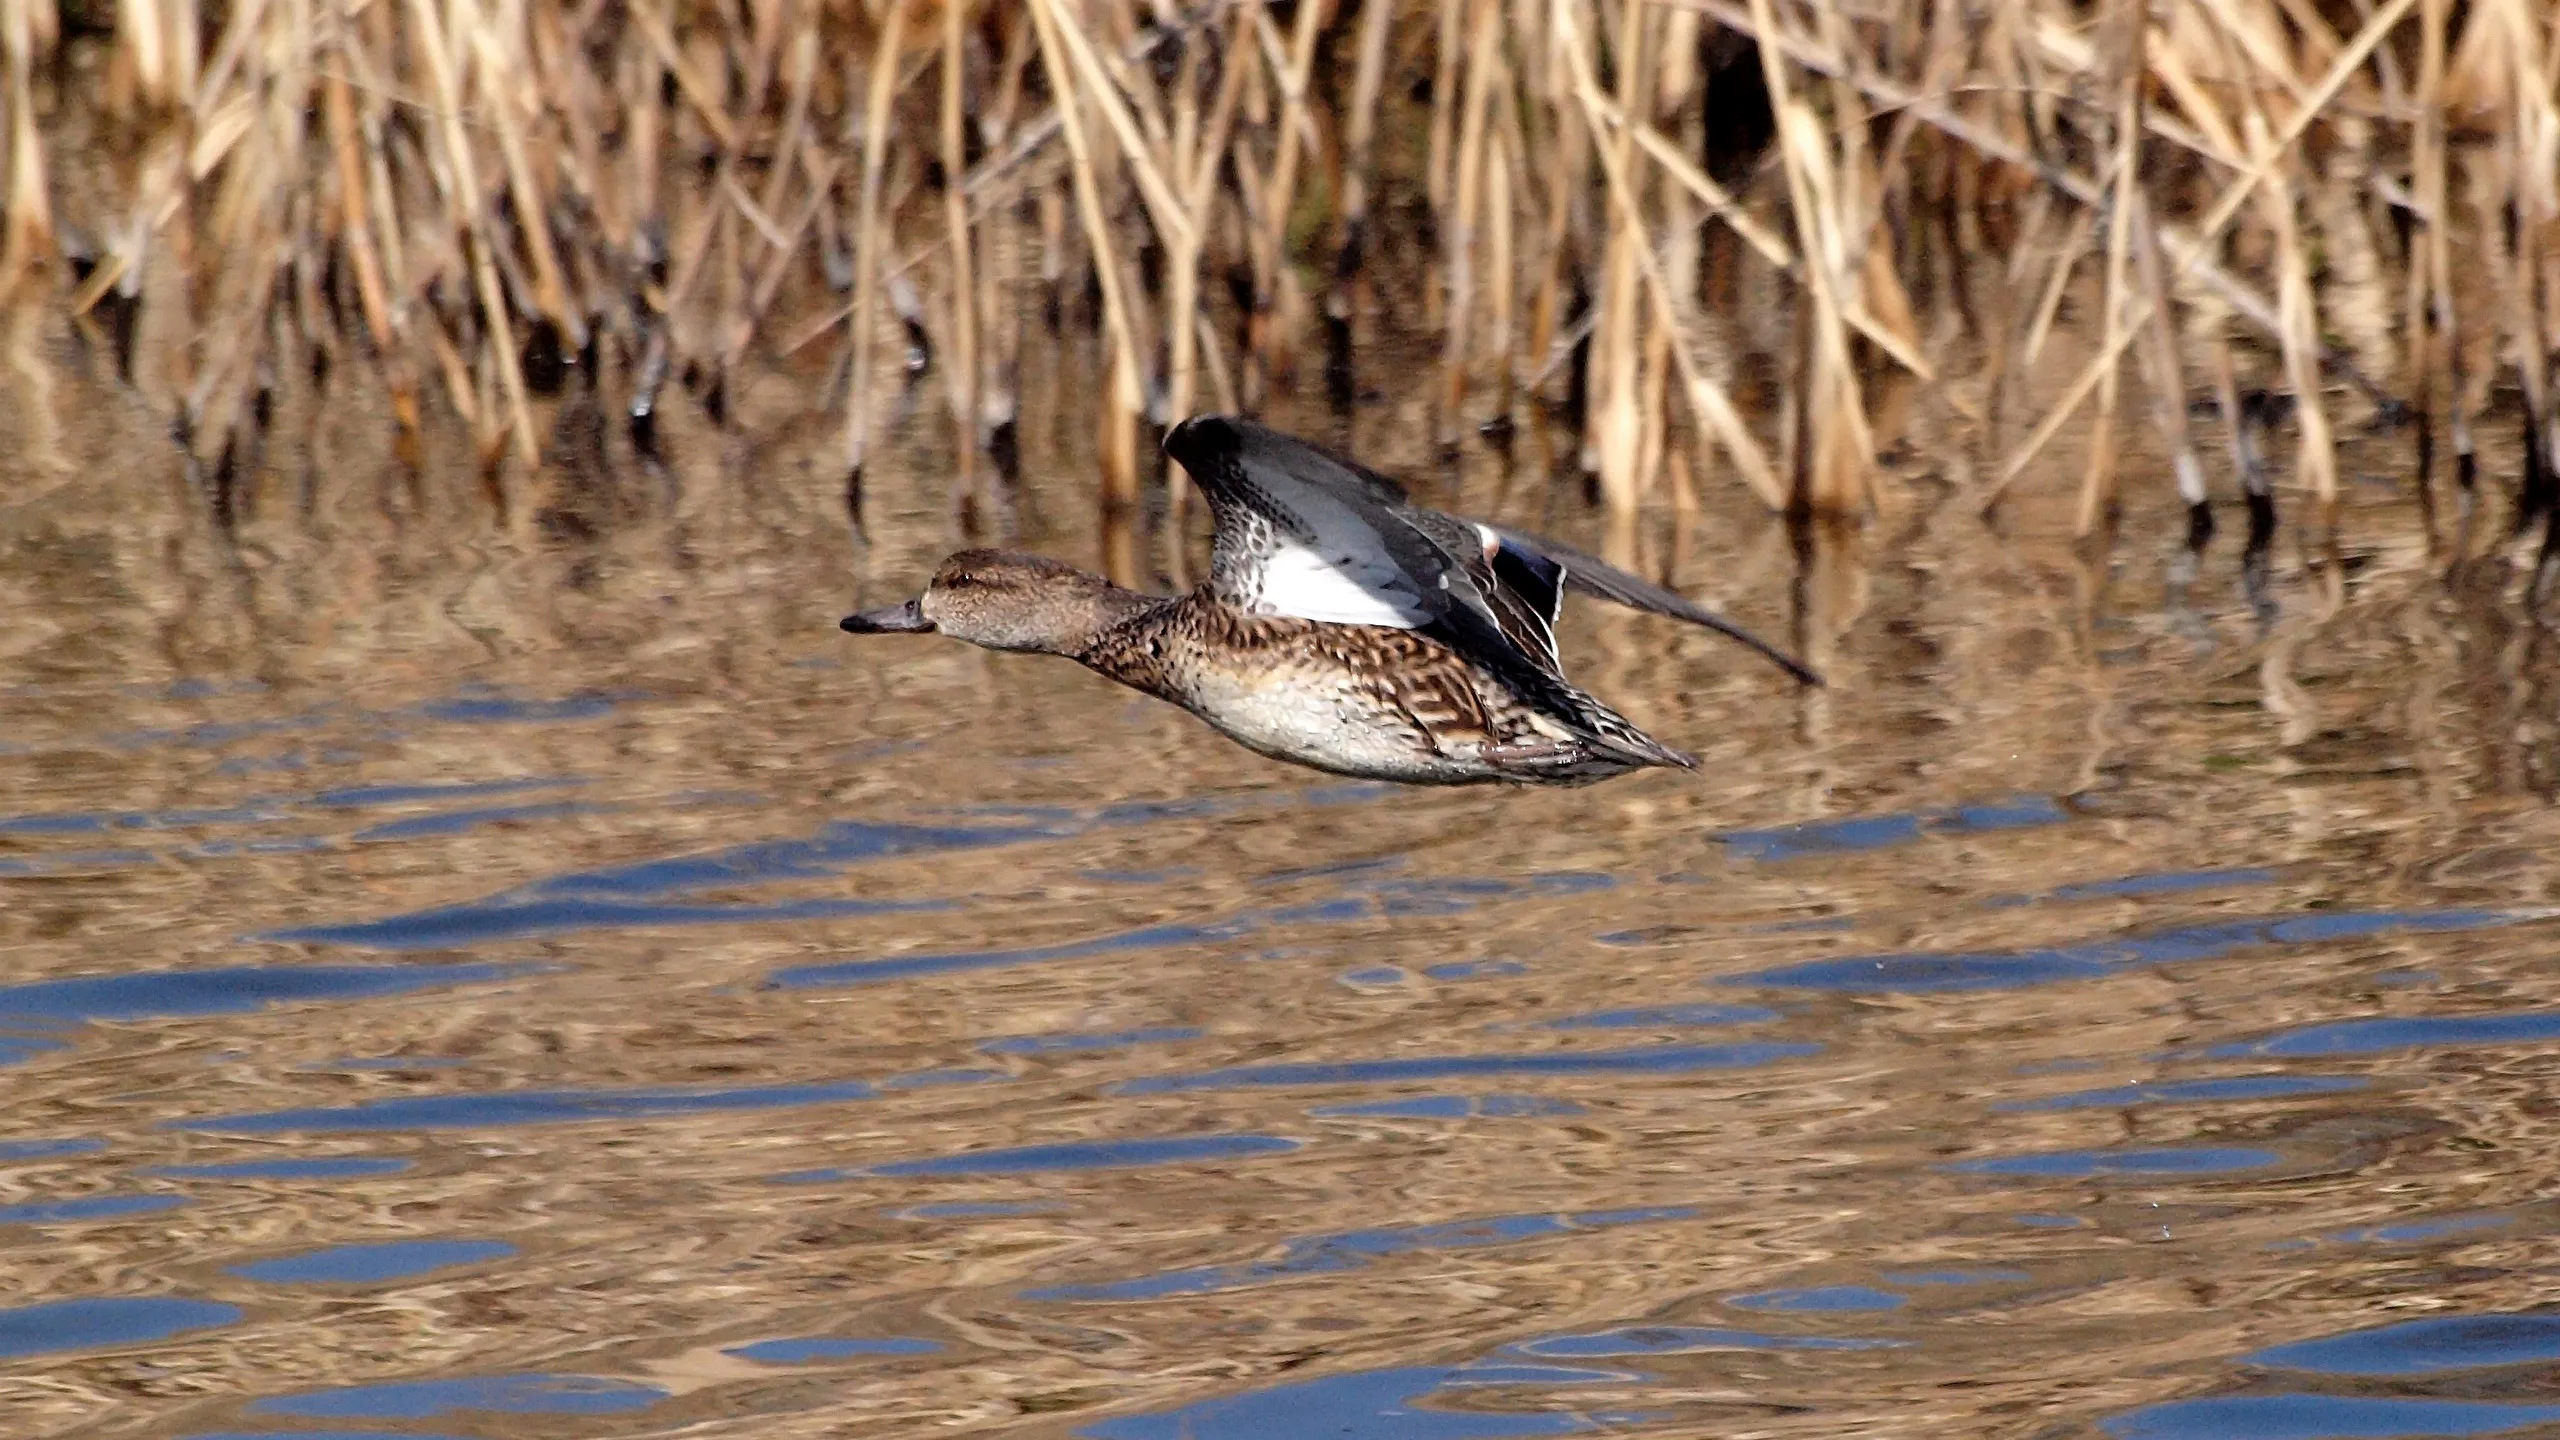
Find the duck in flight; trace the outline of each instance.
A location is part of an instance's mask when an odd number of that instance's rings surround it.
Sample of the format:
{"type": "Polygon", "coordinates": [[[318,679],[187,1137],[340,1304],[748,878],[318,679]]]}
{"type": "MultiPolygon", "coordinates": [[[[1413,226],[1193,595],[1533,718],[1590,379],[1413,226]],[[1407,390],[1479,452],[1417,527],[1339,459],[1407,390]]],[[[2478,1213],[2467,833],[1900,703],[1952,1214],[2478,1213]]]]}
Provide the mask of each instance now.
{"type": "Polygon", "coordinates": [[[1662,744],[1564,677],[1553,632],[1566,588],[1713,629],[1758,652],[1806,685],[1822,683],[1805,665],[1677,594],[1553,541],[1415,506],[1401,485],[1344,457],[1247,420],[1210,415],[1180,422],[1163,442],[1208,498],[1214,517],[1213,559],[1207,583],[1184,596],[1142,595],[1050,558],[976,548],[949,556],[918,599],[845,617],[840,627],[855,634],[937,632],[991,649],[1063,655],[1121,683],[1181,706],[1247,748],[1276,759],[1354,777],[1418,784],[1586,784],[1649,766],[1695,768],[1695,757],[1662,744]]]}

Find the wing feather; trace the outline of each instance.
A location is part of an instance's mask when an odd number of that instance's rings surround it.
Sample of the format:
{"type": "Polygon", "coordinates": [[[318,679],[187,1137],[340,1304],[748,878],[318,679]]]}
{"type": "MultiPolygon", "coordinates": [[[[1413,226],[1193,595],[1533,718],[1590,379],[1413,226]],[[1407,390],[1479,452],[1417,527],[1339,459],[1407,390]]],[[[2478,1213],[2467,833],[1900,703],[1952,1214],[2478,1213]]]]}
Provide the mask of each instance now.
{"type": "Polygon", "coordinates": [[[1681,620],[1718,632],[1770,660],[1803,684],[1823,685],[1822,676],[1791,656],[1721,616],[1660,585],[1634,575],[1579,550],[1539,536],[1501,527],[1488,527],[1514,545],[1539,553],[1563,567],[1566,584],[1572,589],[1628,607],[1681,620]]]}

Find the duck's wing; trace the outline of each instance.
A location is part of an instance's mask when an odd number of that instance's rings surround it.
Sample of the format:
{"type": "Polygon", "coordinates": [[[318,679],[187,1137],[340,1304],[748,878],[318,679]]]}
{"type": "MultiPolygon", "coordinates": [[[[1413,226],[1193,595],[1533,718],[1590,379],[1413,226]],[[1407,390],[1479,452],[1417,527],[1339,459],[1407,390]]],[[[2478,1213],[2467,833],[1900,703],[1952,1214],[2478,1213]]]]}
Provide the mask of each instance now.
{"type": "Polygon", "coordinates": [[[1618,568],[1577,549],[1546,538],[1503,527],[1486,526],[1510,547],[1535,553],[1561,569],[1565,584],[1571,589],[1635,609],[1678,619],[1718,632],[1770,660],[1803,684],[1817,686],[1824,684],[1820,674],[1772,644],[1673,591],[1618,568]]]}
{"type": "Polygon", "coordinates": [[[1411,506],[1404,486],[1343,456],[1244,419],[1211,415],[1185,420],[1167,435],[1164,449],[1191,474],[1211,503],[1215,521],[1210,587],[1219,599],[1242,610],[1328,622],[1427,630],[1478,660],[1555,666],[1554,624],[1562,572],[1528,547],[1510,544],[1488,527],[1411,506]]]}
{"type": "Polygon", "coordinates": [[[1215,522],[1210,584],[1218,598],[1247,612],[1282,614],[1324,622],[1420,628],[1450,608],[1439,581],[1450,565],[1438,547],[1395,517],[1407,500],[1403,486],[1342,456],[1247,421],[1215,415],[1187,419],[1167,433],[1163,448],[1188,471],[1211,503],[1215,522]]]}
{"type": "Polygon", "coordinates": [[[1650,764],[1689,764],[1572,684],[1562,674],[1553,632],[1568,571],[1533,545],[1476,522],[1410,505],[1403,486],[1340,455],[1250,422],[1220,415],[1188,419],[1168,434],[1164,448],[1198,481],[1216,516],[1210,589],[1220,600],[1249,612],[1286,615],[1317,621],[1402,627],[1441,641],[1536,709],[1574,732],[1588,750],[1650,764]]]}
{"type": "Polygon", "coordinates": [[[1183,421],[1166,436],[1165,450],[1197,480],[1217,516],[1210,585],[1219,598],[1249,612],[1285,614],[1320,621],[1435,630],[1464,653],[1491,665],[1508,655],[1562,679],[1553,632],[1564,588],[1710,628],[1756,651],[1807,685],[1822,683],[1818,674],[1765,641],[1673,592],[1572,547],[1535,535],[1414,507],[1403,485],[1342,455],[1244,419],[1210,414],[1183,421]]]}
{"type": "Polygon", "coordinates": [[[1562,670],[1555,633],[1568,572],[1553,559],[1487,525],[1435,511],[1406,506],[1398,509],[1396,519],[1422,533],[1473,588],[1473,597],[1510,646],[1560,677],[1562,670]]]}

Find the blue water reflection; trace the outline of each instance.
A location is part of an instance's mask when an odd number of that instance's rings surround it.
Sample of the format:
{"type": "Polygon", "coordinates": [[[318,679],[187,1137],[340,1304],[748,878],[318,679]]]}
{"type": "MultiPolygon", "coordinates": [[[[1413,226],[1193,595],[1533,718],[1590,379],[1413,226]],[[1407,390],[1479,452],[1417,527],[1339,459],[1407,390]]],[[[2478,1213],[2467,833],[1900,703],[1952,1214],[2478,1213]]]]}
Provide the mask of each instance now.
{"type": "Polygon", "coordinates": [[[1725,1303],[1741,1309],[1780,1311],[1829,1312],[1884,1311],[1898,1309],[1907,1304],[1906,1296],[1866,1286],[1838,1285],[1832,1286],[1765,1291],[1729,1297],[1725,1303]]]}
{"type": "Polygon", "coordinates": [[[442,1269],[513,1257],[517,1247],[501,1241],[423,1240],[338,1246],[229,1267],[229,1273],[266,1284],[367,1284],[408,1278],[442,1269]]]}
{"type": "Polygon", "coordinates": [[[183,1207],[189,1203],[185,1197],[159,1194],[110,1194],[55,1201],[39,1201],[0,1207],[0,1225],[46,1225],[118,1219],[183,1207]]]}
{"type": "MultiPolygon", "coordinates": [[[[1581,1433],[1632,1418],[1540,1409],[1499,1411],[1474,1403],[1461,1412],[1428,1406],[1434,1395],[1460,1386],[1467,1372],[1463,1367],[1417,1366],[1356,1372],[1282,1385],[1227,1398],[1204,1401],[1155,1414],[1121,1417],[1092,1423],[1075,1432],[1092,1440],[1488,1440],[1581,1433]]],[[[1611,1372],[1565,1372],[1545,1372],[1534,1383],[1606,1382],[1622,1378],[1611,1372]]]]}
{"type": "Polygon", "coordinates": [[[864,1338],[838,1337],[796,1337],[771,1339],[725,1348],[723,1353],[764,1364],[798,1365],[857,1358],[910,1356],[937,1353],[943,1347],[935,1341],[909,1337],[864,1338]]]}
{"type": "Polygon", "coordinates": [[[1449,1095],[1423,1096],[1309,1108],[1307,1114],[1316,1118],[1468,1119],[1473,1118],[1526,1118],[1568,1116],[1586,1113],[1587,1107],[1572,1101],[1548,1097],[1515,1094],[1449,1095]]]}
{"type": "Polygon", "coordinates": [[[1999,803],[1984,803],[1874,816],[1810,822],[1790,826],[1729,832],[1722,838],[1737,859],[1773,863],[1815,856],[1871,850],[1912,842],[1925,836],[1970,834],[2060,824],[2071,817],[2053,798],[2028,796],[1999,803]]]}
{"type": "Polygon", "coordinates": [[[0,1025],[39,1022],[69,1023],[248,1013],[272,1004],[322,1000],[348,1001],[389,996],[423,989],[492,982],[527,973],[527,966],[490,963],[398,964],[392,965],[245,966],[188,970],[144,971],[53,980],[0,988],[0,1025]]]}
{"type": "Polygon", "coordinates": [[[2370,1082],[2362,1077],[2342,1076],[2267,1074],[2168,1082],[2139,1082],[2024,1101],[1999,1102],[1992,1107],[1998,1111],[2031,1112],[2285,1098],[2351,1092],[2369,1087],[2370,1082]]]}
{"type": "Polygon", "coordinates": [[[2338,1022],[2304,1027],[2261,1040],[2214,1047],[2205,1053],[2216,1058],[2344,1056],[2407,1049],[2527,1043],[2560,1039],[2560,1009],[2528,1012],[2461,1016],[2414,1016],[2338,1022]]]}
{"type": "Polygon", "coordinates": [[[874,1098],[878,1090],[867,1081],[841,1081],[735,1088],[655,1087],[549,1091],[508,1091],[400,1097],[341,1107],[318,1107],[212,1117],[168,1123],[168,1128],[215,1133],[344,1132],[503,1127],[674,1116],[849,1102],[874,1098]]]}
{"type": "Polygon", "coordinates": [[[2247,1364],[2329,1374],[2379,1376],[2413,1375],[2442,1370],[2560,1361],[2560,1314],[2500,1314],[2432,1317],[2264,1349],[2245,1357],[2247,1364]]]}
{"type": "Polygon", "coordinates": [[[2105,1420],[2100,1427],[2118,1440],[2386,1440],[2405,1440],[2492,1435],[2560,1421],[2560,1405],[2486,1403],[2455,1400],[2286,1394],[2225,1397],[2166,1402],[2105,1420]]]}
{"type": "Polygon", "coordinates": [[[2078,944],[2007,951],[1872,954],[1798,963],[1724,978],[1719,983],[1850,992],[1921,993],[2021,987],[2098,978],[2128,969],[2218,959],[2245,948],[2330,943],[2396,933],[2450,933],[2528,923],[2546,918],[2543,912],[2457,909],[2436,911],[2330,911],[2191,925],[2078,944]]]}
{"type": "Polygon", "coordinates": [[[137,1344],[237,1323],[243,1314],[239,1307],[222,1303],[163,1296],[71,1299],[0,1309],[0,1358],[137,1344]]]}
{"type": "Polygon", "coordinates": [[[2245,1147],[2126,1147],[2101,1150],[2071,1150],[1986,1158],[1950,1164],[1944,1168],[1954,1172],[2009,1177],[2060,1179],[2115,1177],[2209,1175],[2265,1168],[2278,1164],[2281,1157],[2274,1151],[2245,1147]]]}
{"type": "Polygon", "coordinates": [[[514,1414],[601,1415],[648,1408],[669,1396],[667,1391],[655,1386],[614,1378],[570,1374],[526,1373],[494,1376],[363,1385],[264,1398],[250,1403],[248,1413],[366,1420],[427,1419],[459,1412],[479,1411],[514,1414]]]}

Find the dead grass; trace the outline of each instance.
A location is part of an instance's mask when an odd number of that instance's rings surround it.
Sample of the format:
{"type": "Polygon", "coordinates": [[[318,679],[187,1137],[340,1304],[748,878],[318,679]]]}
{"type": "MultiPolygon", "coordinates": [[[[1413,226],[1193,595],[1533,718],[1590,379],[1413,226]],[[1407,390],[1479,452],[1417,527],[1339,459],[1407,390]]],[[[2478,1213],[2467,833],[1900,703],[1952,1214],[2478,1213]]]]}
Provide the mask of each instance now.
{"type": "Polygon", "coordinates": [[[954,500],[972,518],[1006,503],[981,456],[1008,452],[1023,317],[1097,326],[1101,503],[1126,510],[1159,485],[1178,523],[1183,481],[1148,458],[1147,432],[1200,407],[1253,406],[1302,383],[1319,348],[1336,402],[1353,403],[1375,338],[1419,328],[1436,353],[1435,434],[1560,422],[1607,505],[1628,512],[1731,478],[1772,506],[1850,515],[1891,501],[1910,387],[1945,402],[1925,441],[1972,449],[1986,507],[2014,483],[2055,484],[2050,442],[2088,418],[2079,527],[2105,529],[2124,485],[2174,484],[2209,532],[2209,468],[2188,428],[2191,386],[2227,416],[2257,391],[2284,397],[2296,443],[2290,476],[2332,520],[2338,427],[2411,424],[2422,488],[2448,435],[2460,515],[2481,504],[2474,433],[2491,407],[2514,407],[2529,443],[2505,509],[2513,533],[2559,510],[2560,12],[2535,0],[1925,5],[1918,0],[1438,0],[1438,4],[1133,0],[233,0],[13,0],[0,15],[8,89],[1,280],[19,302],[63,306],[128,369],[138,306],[180,306],[184,352],[161,366],[176,432],[217,470],[249,459],[275,387],[349,359],[376,370],[412,429],[437,405],[468,426],[493,477],[539,461],[534,401],[569,368],[594,367],[644,436],[672,376],[718,417],[742,371],[835,358],[852,503],[898,370],[940,369],[959,448],[954,500]],[[2038,368],[2060,311],[2090,306],[2098,353],[2074,374],[2038,368]],[[2151,428],[2163,473],[2126,473],[2121,429],[2151,428]],[[1748,296],[1784,321],[1774,342],[1712,296],[1748,296]],[[2121,400],[2128,351],[2149,403],[2121,400]]]}

